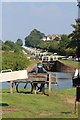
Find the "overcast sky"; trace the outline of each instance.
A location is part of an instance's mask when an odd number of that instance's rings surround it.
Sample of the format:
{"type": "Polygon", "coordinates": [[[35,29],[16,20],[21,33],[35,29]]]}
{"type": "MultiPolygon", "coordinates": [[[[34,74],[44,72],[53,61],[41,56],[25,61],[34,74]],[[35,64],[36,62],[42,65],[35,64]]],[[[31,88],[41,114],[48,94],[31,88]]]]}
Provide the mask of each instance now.
{"type": "MultiPolygon", "coordinates": [[[[2,40],[11,40],[15,42],[18,38],[21,38],[23,41],[24,43],[24,38],[28,35],[29,35],[32,30],[36,28],[37,29],[42,32],[46,35],[51,34],[68,34],[72,32],[73,28],[70,25],[75,23],[75,19],[78,17],[78,13],[77,2],[3,2],[2,5],[2,40]]],[[[1,15],[1,9],[0,11],[0,17],[1,15]]],[[[1,7],[1,2],[0,5],[1,7]]],[[[1,24],[1,19],[0,22],[1,24]]],[[[1,35],[0,38],[1,40],[1,35]]]]}

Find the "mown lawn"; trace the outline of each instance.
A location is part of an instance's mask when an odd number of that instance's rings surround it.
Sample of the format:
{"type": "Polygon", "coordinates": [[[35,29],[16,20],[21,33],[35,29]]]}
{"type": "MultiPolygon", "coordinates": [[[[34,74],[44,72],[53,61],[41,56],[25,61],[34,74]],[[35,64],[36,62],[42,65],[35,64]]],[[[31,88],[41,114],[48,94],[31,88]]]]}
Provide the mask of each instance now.
{"type": "Polygon", "coordinates": [[[72,89],[59,90],[53,89],[51,95],[52,96],[43,95],[40,93],[35,95],[35,94],[16,93],[14,89],[14,93],[12,95],[9,93],[9,89],[4,89],[2,92],[2,102],[0,102],[3,105],[1,106],[0,104],[0,107],[2,107],[3,113],[2,117],[5,118],[77,118],[78,116],[78,108],[77,111],[76,115],[74,112],[74,108],[75,92],[75,88],[70,88],[72,89]]]}

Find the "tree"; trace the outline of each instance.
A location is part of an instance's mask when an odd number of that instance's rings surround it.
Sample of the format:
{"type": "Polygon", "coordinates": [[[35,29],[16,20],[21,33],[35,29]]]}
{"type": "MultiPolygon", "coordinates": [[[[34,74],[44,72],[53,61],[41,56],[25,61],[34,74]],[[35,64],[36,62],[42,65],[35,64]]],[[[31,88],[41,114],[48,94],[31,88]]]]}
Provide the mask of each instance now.
{"type": "Polygon", "coordinates": [[[11,49],[8,45],[2,44],[2,50],[7,51],[11,50],[11,49]]]}
{"type": "Polygon", "coordinates": [[[21,48],[22,47],[17,44],[9,40],[8,40],[4,42],[2,42],[2,50],[7,51],[16,51],[14,52],[19,51],[20,51],[21,48]]]}
{"type": "Polygon", "coordinates": [[[75,26],[73,23],[72,26],[74,29],[70,35],[69,36],[71,39],[71,43],[70,44],[72,48],[76,48],[76,56],[79,57],[80,57],[80,18],[79,18],[75,20],[76,22],[75,26]]]}
{"type": "Polygon", "coordinates": [[[26,69],[29,63],[29,61],[22,51],[21,49],[19,52],[9,52],[5,51],[3,54],[2,59],[2,70],[8,69],[12,69],[13,71],[18,70],[26,69]]]}
{"type": "Polygon", "coordinates": [[[61,36],[61,40],[59,40],[59,44],[58,49],[60,54],[65,55],[66,53],[65,49],[66,50],[69,46],[70,40],[68,37],[68,35],[64,34],[61,36]]]}
{"type": "Polygon", "coordinates": [[[22,46],[23,45],[23,41],[20,39],[19,38],[16,42],[17,45],[22,46]]]}
{"type": "Polygon", "coordinates": [[[31,31],[30,35],[28,35],[25,39],[25,46],[37,47],[37,46],[41,41],[42,37],[43,39],[44,33],[42,33],[36,29],[35,29],[31,31]]]}
{"type": "Polygon", "coordinates": [[[14,50],[15,48],[15,43],[9,40],[5,41],[2,45],[2,50],[14,50]]]}

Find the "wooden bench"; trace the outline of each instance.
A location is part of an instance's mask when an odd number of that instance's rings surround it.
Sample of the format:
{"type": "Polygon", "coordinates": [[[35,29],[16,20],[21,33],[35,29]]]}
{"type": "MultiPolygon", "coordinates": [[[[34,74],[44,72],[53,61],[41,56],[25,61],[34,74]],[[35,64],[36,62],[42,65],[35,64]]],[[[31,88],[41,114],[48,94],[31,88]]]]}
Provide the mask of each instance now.
{"type": "MultiPolygon", "coordinates": [[[[33,82],[34,93],[36,94],[37,90],[36,92],[36,84],[38,88],[38,83],[42,84],[42,86],[44,86],[48,79],[48,74],[46,73],[29,73],[28,76],[28,80],[32,80],[33,82]]],[[[44,93],[44,87],[42,87],[42,93],[44,93]]]]}
{"type": "Polygon", "coordinates": [[[37,73],[39,74],[33,73],[28,73],[28,78],[25,80],[17,80],[13,81],[16,85],[16,91],[19,92],[20,92],[19,89],[19,84],[22,83],[26,83],[24,87],[26,88],[27,84],[30,83],[31,85],[31,94],[33,92],[33,88],[35,83],[38,83],[36,84],[40,83],[44,83],[45,84],[47,80],[47,74],[43,73],[37,73]]]}
{"type": "Polygon", "coordinates": [[[15,83],[17,83],[16,87],[17,93],[18,91],[18,84],[21,83],[32,83],[30,84],[34,83],[32,84],[37,83],[43,83],[43,82],[48,84],[49,85],[48,90],[50,95],[51,89],[51,82],[53,82],[55,77],[54,74],[51,73],[50,72],[48,77],[46,73],[36,73],[38,74],[34,73],[28,73],[27,70],[18,70],[20,71],[16,71],[8,72],[0,73],[0,82],[3,82],[10,81],[10,93],[12,94],[13,93],[12,88],[13,81],[15,83]]]}

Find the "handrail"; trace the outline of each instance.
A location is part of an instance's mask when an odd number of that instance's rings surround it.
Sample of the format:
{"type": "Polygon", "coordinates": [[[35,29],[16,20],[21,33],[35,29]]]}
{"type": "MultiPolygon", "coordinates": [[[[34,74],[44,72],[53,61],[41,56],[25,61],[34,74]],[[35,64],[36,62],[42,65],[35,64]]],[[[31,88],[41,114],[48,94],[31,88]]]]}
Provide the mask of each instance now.
{"type": "Polygon", "coordinates": [[[1,70],[1,73],[6,72],[12,72],[12,70],[11,69],[7,69],[5,70],[1,70]]]}

